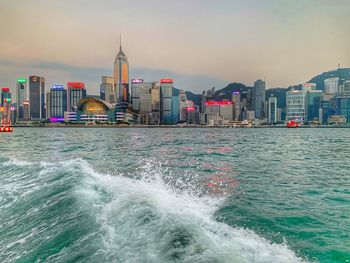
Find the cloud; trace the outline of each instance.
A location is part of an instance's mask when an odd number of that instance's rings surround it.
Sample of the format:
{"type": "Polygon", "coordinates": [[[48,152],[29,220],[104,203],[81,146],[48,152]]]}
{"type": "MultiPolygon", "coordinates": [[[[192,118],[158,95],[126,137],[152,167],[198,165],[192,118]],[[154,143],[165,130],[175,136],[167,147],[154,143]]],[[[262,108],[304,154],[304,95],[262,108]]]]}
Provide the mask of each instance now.
{"type": "MultiPolygon", "coordinates": [[[[51,85],[59,83],[63,84],[69,81],[80,81],[85,82],[89,94],[99,94],[99,87],[101,76],[105,76],[112,75],[112,68],[102,67],[87,67],[79,66],[53,61],[34,61],[36,62],[26,61],[17,62],[9,60],[0,59],[0,68],[7,67],[7,79],[11,79],[5,84],[14,90],[15,80],[19,77],[28,77],[31,75],[37,75],[45,77],[46,81],[46,90],[48,90],[51,85]],[[17,71],[19,67],[25,69],[21,71],[17,71]]],[[[177,88],[199,93],[214,86],[218,88],[224,87],[229,82],[207,75],[193,75],[164,70],[150,69],[139,67],[131,68],[130,75],[130,80],[133,78],[142,78],[148,82],[158,81],[162,78],[173,78],[177,88]]]]}
{"type": "Polygon", "coordinates": [[[258,0],[245,1],[233,0],[222,0],[219,5],[216,1],[202,0],[185,1],[181,0],[164,2],[159,0],[143,1],[139,0],[121,1],[109,0],[101,1],[65,0],[29,0],[21,1],[0,1],[0,25],[0,57],[4,60],[0,67],[0,85],[13,85],[16,76],[27,76],[31,74],[45,75],[48,81],[61,82],[74,79],[88,82],[88,87],[97,91],[101,75],[111,75],[113,58],[117,51],[120,32],[123,36],[123,44],[130,61],[131,77],[141,75],[150,80],[156,80],[166,75],[175,77],[177,87],[197,91],[213,86],[220,87],[228,82],[242,82],[250,86],[258,78],[266,78],[268,87],[285,86],[302,82],[314,75],[333,68],[339,63],[343,66],[347,66],[350,59],[348,49],[350,38],[350,30],[348,26],[348,11],[350,7],[350,0],[337,0],[337,5],[328,0],[296,0],[292,1],[258,0]],[[15,66],[11,61],[17,61],[15,66]]]}

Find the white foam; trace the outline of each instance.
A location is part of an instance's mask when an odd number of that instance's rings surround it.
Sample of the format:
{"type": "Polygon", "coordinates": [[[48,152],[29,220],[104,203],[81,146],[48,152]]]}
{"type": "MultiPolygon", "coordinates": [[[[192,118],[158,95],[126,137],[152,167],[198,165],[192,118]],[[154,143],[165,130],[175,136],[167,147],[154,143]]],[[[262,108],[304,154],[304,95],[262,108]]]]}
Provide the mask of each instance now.
{"type": "Polygon", "coordinates": [[[223,200],[211,197],[197,197],[190,192],[174,190],[164,182],[158,168],[151,169],[147,166],[139,181],[127,177],[97,174],[88,163],[81,161],[82,169],[87,175],[83,183],[84,191],[80,192],[83,199],[86,195],[103,195],[108,196],[106,203],[99,203],[100,209],[97,219],[101,226],[101,230],[104,234],[105,246],[111,258],[116,257],[122,261],[131,256],[141,259],[147,258],[156,262],[179,256],[184,261],[192,262],[204,260],[226,262],[302,262],[286,244],[273,244],[249,230],[231,227],[214,219],[214,214],[223,200]],[[182,238],[189,239],[181,245],[182,238]],[[180,239],[179,248],[176,237],[180,239]]]}
{"type": "MultiPolygon", "coordinates": [[[[180,183],[182,188],[174,187],[163,179],[166,175],[163,167],[154,162],[149,162],[138,170],[134,177],[128,177],[121,175],[109,175],[97,173],[89,163],[81,159],[75,159],[56,164],[38,163],[42,168],[39,178],[43,177],[46,173],[55,174],[55,170],[62,169],[73,172],[79,176],[78,184],[74,190],[78,201],[87,203],[91,214],[96,216],[96,220],[100,228],[100,234],[103,238],[104,244],[102,259],[107,262],[114,261],[123,262],[132,260],[136,262],[163,262],[178,258],[183,262],[302,262],[286,244],[273,244],[249,230],[240,228],[235,228],[216,221],[214,215],[215,211],[223,204],[223,199],[210,196],[199,197],[192,185],[187,190],[185,182],[180,183]]],[[[27,166],[36,164],[10,159],[7,163],[11,165],[27,166]]],[[[26,237],[22,237],[16,241],[21,244],[26,243],[26,237]]],[[[29,192],[41,186],[33,184],[33,188],[26,190],[29,192]]],[[[71,172],[66,176],[72,176],[71,172]]]]}
{"type": "Polygon", "coordinates": [[[15,158],[10,158],[10,159],[2,164],[4,167],[9,166],[22,166],[20,167],[27,166],[34,164],[26,161],[20,160],[19,160],[15,158]]]}

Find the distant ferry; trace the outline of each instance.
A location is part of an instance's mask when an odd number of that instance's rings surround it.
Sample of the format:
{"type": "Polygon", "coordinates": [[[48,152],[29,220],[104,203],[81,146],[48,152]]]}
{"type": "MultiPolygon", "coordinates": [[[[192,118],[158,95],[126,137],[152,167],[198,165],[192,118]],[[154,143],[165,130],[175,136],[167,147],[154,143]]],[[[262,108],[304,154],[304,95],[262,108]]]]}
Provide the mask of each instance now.
{"type": "Polygon", "coordinates": [[[296,120],[292,120],[287,123],[287,128],[298,128],[300,125],[301,124],[295,121],[296,120]]]}

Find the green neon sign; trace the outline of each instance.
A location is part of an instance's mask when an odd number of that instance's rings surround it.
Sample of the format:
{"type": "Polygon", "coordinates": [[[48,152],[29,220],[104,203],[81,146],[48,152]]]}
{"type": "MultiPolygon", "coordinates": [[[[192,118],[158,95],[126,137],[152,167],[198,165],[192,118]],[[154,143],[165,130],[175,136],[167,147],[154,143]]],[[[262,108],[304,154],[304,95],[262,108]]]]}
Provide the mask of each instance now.
{"type": "Polygon", "coordinates": [[[21,84],[26,83],[26,79],[24,78],[18,78],[17,81],[19,83],[23,83],[21,84]]]}

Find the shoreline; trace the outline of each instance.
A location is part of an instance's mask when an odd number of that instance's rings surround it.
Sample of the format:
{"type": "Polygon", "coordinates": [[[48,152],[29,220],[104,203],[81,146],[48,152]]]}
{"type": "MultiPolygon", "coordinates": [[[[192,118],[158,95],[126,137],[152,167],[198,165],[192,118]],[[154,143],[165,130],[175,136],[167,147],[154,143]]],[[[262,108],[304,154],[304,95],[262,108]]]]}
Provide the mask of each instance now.
{"type": "MultiPolygon", "coordinates": [[[[288,129],[296,129],[294,128],[289,128],[285,126],[267,125],[247,127],[241,126],[216,126],[194,125],[182,125],[184,126],[176,125],[81,125],[77,124],[77,125],[33,125],[13,125],[10,127],[17,128],[111,128],[168,128],[182,129],[181,128],[189,129],[193,128],[198,129],[204,129],[208,128],[211,129],[215,128],[226,129],[230,128],[237,129],[262,129],[271,128],[276,129],[274,128],[281,129],[283,128],[288,129]]],[[[314,126],[308,125],[304,125],[297,128],[303,129],[308,128],[350,128],[350,125],[337,125],[339,126],[325,125],[314,126]]]]}

